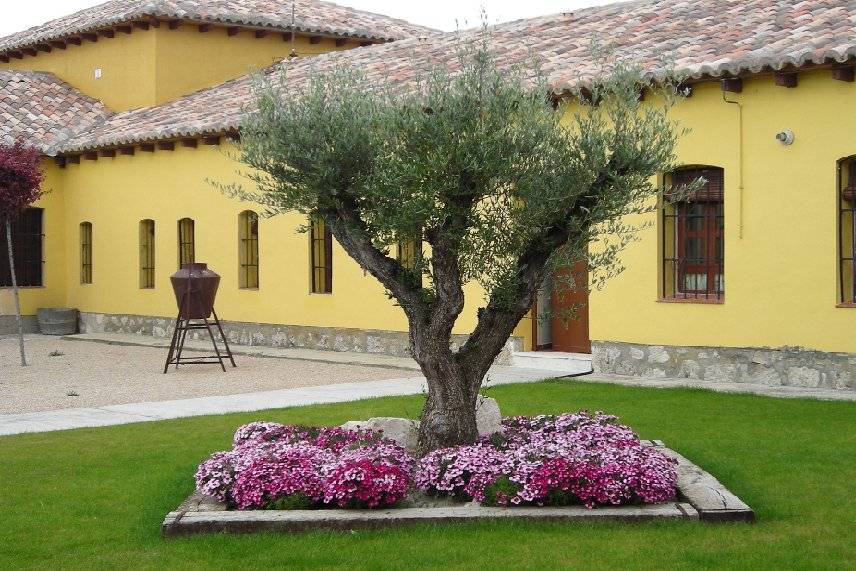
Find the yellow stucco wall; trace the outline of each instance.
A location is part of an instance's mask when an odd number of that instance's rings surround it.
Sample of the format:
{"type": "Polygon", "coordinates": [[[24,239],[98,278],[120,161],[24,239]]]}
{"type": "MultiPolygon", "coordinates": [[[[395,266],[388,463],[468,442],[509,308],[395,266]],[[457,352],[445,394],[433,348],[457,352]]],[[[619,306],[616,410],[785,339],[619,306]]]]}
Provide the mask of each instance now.
{"type": "MultiPolygon", "coordinates": [[[[196,260],[205,262],[222,276],[216,309],[222,319],[239,321],[406,331],[408,326],[402,311],[388,300],[377,281],[358,267],[335,242],[332,295],[310,294],[309,247],[308,235],[295,232],[305,221],[296,213],[259,221],[260,281],[259,290],[241,290],[238,286],[238,214],[255,206],[225,197],[204,181],[207,177],[225,183],[236,179],[237,164],[228,157],[226,148],[200,146],[196,149],[178,148],[174,152],[138,153],[132,157],[103,158],[69,166],[61,172],[66,201],[64,236],[67,261],[67,305],[89,312],[171,316],[177,311],[169,277],[177,268],[177,221],[185,216],[195,219],[196,260]],[[138,224],[143,218],[156,221],[156,289],[140,290],[138,267],[138,224]],[[93,284],[80,285],[79,223],[86,221],[93,224],[93,284]]],[[[466,333],[474,326],[475,308],[482,298],[476,286],[466,288],[470,301],[455,332],[466,333]]]]}
{"type": "Polygon", "coordinates": [[[54,49],[49,53],[40,52],[35,56],[24,56],[22,60],[13,59],[7,64],[0,63],[0,69],[12,69],[32,71],[44,71],[52,73],[87,95],[101,100],[110,108],[118,111],[153,105],[155,101],[155,76],[154,49],[156,36],[154,32],[135,29],[130,35],[117,32],[114,38],[100,38],[94,43],[84,39],[79,47],[70,43],[65,50],[54,49]],[[100,80],[95,78],[95,69],[102,69],[100,80]]]}
{"type": "MultiPolygon", "coordinates": [[[[34,315],[39,307],[63,307],[66,302],[66,248],[64,231],[65,223],[65,196],[60,179],[61,170],[56,167],[52,160],[44,160],[42,166],[45,176],[42,188],[46,194],[32,206],[44,209],[43,216],[43,230],[44,234],[43,247],[43,286],[21,288],[21,308],[24,315],[34,315]]],[[[14,300],[11,288],[0,288],[0,315],[14,315],[15,311],[14,300]]],[[[0,229],[5,230],[0,223],[0,229]]],[[[2,255],[7,256],[5,250],[2,255]]]]}
{"type": "MultiPolygon", "coordinates": [[[[654,344],[749,347],[796,345],[827,351],[856,351],[852,335],[856,309],[837,307],[837,160],[856,153],[856,117],[847,112],[856,92],[856,84],[834,81],[828,69],[801,73],[797,89],[777,88],[769,75],[745,79],[743,93],[727,96],[742,103],[742,147],[737,106],[725,103],[717,82],[696,85],[693,97],[680,102],[671,114],[693,131],[678,142],[679,163],[714,165],[725,169],[725,301],[720,304],[669,303],[658,301],[660,278],[660,225],[647,228],[621,256],[627,270],[591,296],[590,311],[591,339],[654,344]],[[793,129],[797,142],[785,147],[773,137],[782,129],[793,129]]],[[[92,312],[171,315],[175,307],[167,278],[176,268],[176,220],[188,215],[196,220],[198,257],[223,275],[219,304],[221,316],[231,320],[404,331],[407,326],[402,312],[386,298],[379,285],[335,246],[334,294],[309,295],[308,238],[294,231],[304,221],[293,215],[260,222],[261,288],[257,291],[238,290],[238,212],[252,207],[227,199],[204,182],[206,176],[228,182],[238,167],[217,148],[204,147],[89,161],[60,170],[48,164],[48,180],[55,192],[44,198],[46,234],[46,288],[24,291],[25,314],[42,305],[69,305],[92,312]],[[157,222],[157,288],[152,291],[138,289],[138,222],[147,217],[157,222]],[[78,224],[85,220],[94,223],[94,284],[79,284],[78,224]]],[[[246,31],[230,39],[221,28],[202,35],[193,28],[162,29],[67,49],[67,53],[159,37],[156,60],[163,78],[156,97],[167,100],[206,79],[189,73],[207,62],[221,62],[205,71],[216,81],[247,70],[258,56],[260,66],[291,49],[278,35],[258,40],[246,31]],[[183,50],[182,46],[206,44],[213,52],[183,50]]],[[[469,286],[470,302],[455,331],[464,333],[473,328],[475,309],[482,301],[477,287],[469,286]]],[[[127,83],[112,90],[128,98],[136,90],[127,83]]],[[[532,323],[526,318],[516,332],[528,339],[532,323]]],[[[1,292],[0,306],[6,313],[7,293],[1,292]]],[[[305,49],[327,49],[332,46],[304,44],[305,49]]],[[[657,221],[654,213],[638,221],[657,221]]],[[[56,57],[57,51],[33,59],[56,57]]]]}
{"type": "MultiPolygon", "coordinates": [[[[253,31],[243,30],[233,36],[228,36],[226,27],[215,27],[205,33],[200,33],[197,26],[185,24],[174,31],[163,25],[157,31],[156,58],[157,80],[155,104],[161,104],[204,87],[218,84],[268,66],[290,54],[292,45],[290,41],[284,41],[281,33],[270,34],[262,38],[256,38],[253,31]]],[[[333,38],[323,38],[320,43],[312,44],[307,36],[297,36],[293,45],[299,57],[309,56],[331,51],[348,49],[360,46],[358,41],[349,41],[343,46],[337,46],[333,38]]]]}
{"type": "MultiPolygon", "coordinates": [[[[213,27],[207,33],[200,33],[197,25],[183,24],[173,31],[164,22],[160,27],[147,30],[135,29],[129,34],[116,31],[114,38],[100,37],[96,43],[83,39],[80,46],[69,44],[65,50],[55,49],[0,64],[0,69],[12,69],[50,72],[89,96],[102,100],[111,110],[119,111],[158,105],[206,87],[213,86],[265,67],[290,54],[292,43],[283,40],[282,34],[272,33],[263,38],[256,38],[253,31],[243,30],[233,36],[227,36],[227,27],[213,27]],[[95,69],[101,69],[101,78],[95,78],[95,69]]],[[[359,47],[359,41],[351,40],[339,47],[334,39],[326,38],[313,45],[308,36],[297,36],[294,46],[299,56],[309,56],[330,51],[359,47]]]]}
{"type": "Polygon", "coordinates": [[[741,101],[743,117],[743,159],[742,238],[740,234],[739,152],[738,109],[724,102],[718,83],[698,85],[692,98],[679,103],[672,114],[693,132],[679,141],[678,154],[680,164],[706,164],[725,168],[725,299],[723,304],[666,303],[657,301],[660,260],[658,254],[659,224],[643,231],[638,241],[621,254],[626,271],[608,283],[602,291],[591,294],[591,339],[653,344],[750,347],[800,346],[827,351],[856,351],[853,329],[856,324],[856,309],[837,308],[837,204],[836,167],[839,158],[856,154],[856,116],[848,112],[856,96],[856,84],[832,80],[829,70],[801,73],[797,89],[777,88],[769,75],[745,80],[743,94],[728,94],[728,99],[741,101]],[[792,146],[784,146],[774,138],[783,129],[791,129],[797,138],[792,146]]]}

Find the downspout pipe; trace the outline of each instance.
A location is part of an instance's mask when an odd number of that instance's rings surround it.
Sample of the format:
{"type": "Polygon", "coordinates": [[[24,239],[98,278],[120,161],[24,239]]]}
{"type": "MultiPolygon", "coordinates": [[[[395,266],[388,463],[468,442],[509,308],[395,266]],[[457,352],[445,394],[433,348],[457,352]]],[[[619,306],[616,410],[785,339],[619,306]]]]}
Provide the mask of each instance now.
{"type": "Polygon", "coordinates": [[[737,178],[738,182],[737,191],[738,195],[737,200],[738,214],[737,218],[738,236],[739,240],[743,238],[743,197],[744,193],[743,176],[743,117],[742,106],[740,102],[729,100],[726,96],[727,92],[724,88],[724,79],[722,93],[723,101],[728,104],[736,105],[737,111],[737,152],[738,156],[737,165],[737,178]]]}

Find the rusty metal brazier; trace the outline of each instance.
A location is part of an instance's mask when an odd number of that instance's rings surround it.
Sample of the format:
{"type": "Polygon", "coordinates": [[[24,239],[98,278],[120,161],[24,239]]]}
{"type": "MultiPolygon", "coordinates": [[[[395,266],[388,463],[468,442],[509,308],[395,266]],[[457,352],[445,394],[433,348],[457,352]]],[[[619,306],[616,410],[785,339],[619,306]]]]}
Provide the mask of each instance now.
{"type": "Polygon", "coordinates": [[[218,274],[208,268],[207,264],[201,263],[189,263],[184,265],[176,272],[170,278],[175,294],[179,310],[179,316],[185,319],[206,319],[210,317],[214,308],[214,303],[221,278],[218,274]]]}

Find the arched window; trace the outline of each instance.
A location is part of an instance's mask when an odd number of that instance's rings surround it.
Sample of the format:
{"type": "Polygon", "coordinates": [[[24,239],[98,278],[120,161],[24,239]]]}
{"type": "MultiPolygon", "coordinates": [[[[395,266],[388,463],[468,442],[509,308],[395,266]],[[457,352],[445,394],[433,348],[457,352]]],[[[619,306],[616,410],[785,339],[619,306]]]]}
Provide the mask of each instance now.
{"type": "Polygon", "coordinates": [[[82,222],[80,225],[80,277],[81,284],[91,284],[93,280],[93,241],[92,224],[89,222],[82,222]]]}
{"type": "Polygon", "coordinates": [[[195,223],[193,219],[189,218],[184,218],[178,221],[178,256],[179,268],[186,264],[195,263],[195,223]]]}
{"type": "Polygon", "coordinates": [[[151,289],[155,287],[155,223],[152,219],[140,220],[139,227],[139,283],[141,289],[151,289]]]}
{"type": "Polygon", "coordinates": [[[311,292],[321,294],[332,294],[332,236],[323,219],[319,217],[313,217],[310,221],[310,251],[311,273],[311,292]]]}
{"type": "Polygon", "coordinates": [[[664,197],[662,213],[662,275],[661,294],[663,298],[703,301],[720,301],[725,295],[724,272],[724,170],[717,167],[702,166],[681,169],[667,175],[666,180],[667,187],[673,189],[664,197]],[[687,195],[680,190],[701,178],[703,185],[687,195]]]}
{"type": "Polygon", "coordinates": [[[251,211],[245,211],[239,214],[239,288],[250,289],[259,288],[259,252],[258,215],[251,211]]]}
{"type": "Polygon", "coordinates": [[[839,161],[838,175],[838,223],[839,289],[838,302],[842,304],[856,304],[856,251],[856,155],[839,161]]]}

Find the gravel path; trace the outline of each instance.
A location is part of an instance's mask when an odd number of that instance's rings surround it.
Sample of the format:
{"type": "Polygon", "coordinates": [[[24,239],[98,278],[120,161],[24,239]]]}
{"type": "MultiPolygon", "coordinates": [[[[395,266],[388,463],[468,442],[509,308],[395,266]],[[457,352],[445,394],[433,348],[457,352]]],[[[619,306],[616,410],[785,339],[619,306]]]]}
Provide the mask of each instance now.
{"type": "Polygon", "coordinates": [[[27,340],[28,367],[22,368],[19,364],[17,338],[0,336],[0,415],[60,409],[170,400],[207,396],[226,395],[321,385],[388,379],[414,375],[401,370],[346,364],[324,363],[290,359],[236,356],[237,370],[227,366],[227,373],[222,373],[218,365],[184,366],[177,371],[171,368],[167,375],[161,374],[166,355],[166,349],[132,346],[123,346],[48,338],[38,336],[27,340]]]}

